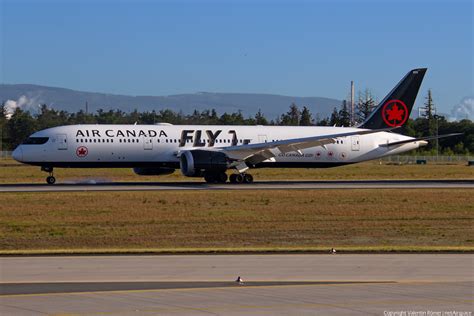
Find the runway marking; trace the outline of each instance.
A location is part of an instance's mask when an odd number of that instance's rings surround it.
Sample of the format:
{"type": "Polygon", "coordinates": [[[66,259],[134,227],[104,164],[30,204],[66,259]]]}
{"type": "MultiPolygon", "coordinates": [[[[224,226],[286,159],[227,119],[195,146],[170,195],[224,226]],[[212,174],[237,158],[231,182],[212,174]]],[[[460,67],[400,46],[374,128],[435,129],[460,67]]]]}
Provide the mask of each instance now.
{"type": "MultiPolygon", "coordinates": [[[[335,281],[334,283],[327,281],[318,281],[314,282],[310,281],[301,281],[304,284],[287,284],[265,285],[252,284],[252,282],[249,282],[242,285],[238,285],[230,282],[229,286],[201,287],[173,288],[147,289],[114,290],[83,291],[59,292],[44,293],[10,294],[0,294],[1,298],[10,297],[20,297],[43,296],[74,295],[92,294],[99,293],[97,294],[114,293],[137,293],[150,292],[173,291],[207,290],[220,289],[229,289],[260,288],[264,289],[267,288],[285,288],[290,287],[313,286],[336,286],[359,285],[391,284],[396,284],[399,282],[393,281],[335,281]]],[[[56,282],[60,284],[64,282],[56,282]]]]}

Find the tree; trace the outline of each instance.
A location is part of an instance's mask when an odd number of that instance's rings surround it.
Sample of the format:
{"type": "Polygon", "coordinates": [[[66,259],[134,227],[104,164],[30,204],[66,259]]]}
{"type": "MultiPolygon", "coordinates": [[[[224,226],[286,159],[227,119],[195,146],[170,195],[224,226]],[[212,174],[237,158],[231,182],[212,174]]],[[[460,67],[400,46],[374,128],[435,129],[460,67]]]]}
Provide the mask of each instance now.
{"type": "Polygon", "coordinates": [[[344,100],[341,106],[341,110],[339,112],[339,120],[341,125],[347,127],[351,125],[350,118],[350,114],[347,107],[347,102],[348,101],[344,100]]]}
{"type": "MultiPolygon", "coordinates": [[[[436,114],[435,106],[433,101],[431,89],[428,89],[427,95],[425,98],[425,102],[424,104],[422,117],[424,120],[423,125],[424,125],[423,129],[425,136],[435,136],[437,133],[438,116],[436,114]]],[[[427,148],[432,149],[435,147],[438,151],[438,140],[434,140],[434,147],[432,143],[428,144],[427,148]]]]}
{"type": "Polygon", "coordinates": [[[280,125],[291,126],[295,126],[299,125],[300,117],[300,112],[298,108],[295,103],[291,103],[289,111],[281,116],[280,125]]]}
{"type": "Polygon", "coordinates": [[[308,126],[312,125],[312,115],[309,110],[305,105],[301,113],[299,124],[301,126],[308,126]]]}
{"type": "Polygon", "coordinates": [[[255,123],[258,125],[268,125],[268,121],[267,120],[261,111],[261,109],[259,109],[257,113],[255,115],[255,123]]]}
{"type": "Polygon", "coordinates": [[[7,123],[7,129],[10,136],[10,148],[14,148],[21,143],[33,133],[37,130],[36,125],[36,121],[29,112],[21,110],[20,108],[16,108],[15,111],[7,123]]]}
{"type": "Polygon", "coordinates": [[[1,104],[0,113],[0,151],[8,149],[7,147],[9,143],[7,128],[6,108],[4,103],[1,104]]]}
{"type": "Polygon", "coordinates": [[[427,134],[430,136],[434,136],[436,132],[436,116],[435,118],[436,113],[435,106],[433,102],[432,93],[431,89],[428,89],[427,96],[425,97],[425,101],[423,109],[423,113],[422,117],[426,119],[427,121],[427,129],[428,127],[427,134]]]}
{"type": "Polygon", "coordinates": [[[372,94],[369,89],[365,89],[364,93],[359,92],[359,96],[357,106],[356,113],[357,111],[357,119],[360,123],[365,121],[376,106],[374,98],[372,94]]]}
{"type": "Polygon", "coordinates": [[[96,124],[97,122],[96,118],[93,114],[89,113],[86,113],[82,108],[79,112],[69,115],[68,123],[71,124],[96,124]]]}
{"type": "Polygon", "coordinates": [[[340,122],[339,112],[338,112],[336,107],[334,107],[333,111],[330,118],[329,123],[330,126],[336,126],[341,125],[340,122]]]}
{"type": "Polygon", "coordinates": [[[57,126],[64,125],[65,122],[69,120],[70,114],[65,111],[58,111],[50,108],[45,104],[40,105],[40,111],[36,118],[37,129],[44,129],[57,126]]]}

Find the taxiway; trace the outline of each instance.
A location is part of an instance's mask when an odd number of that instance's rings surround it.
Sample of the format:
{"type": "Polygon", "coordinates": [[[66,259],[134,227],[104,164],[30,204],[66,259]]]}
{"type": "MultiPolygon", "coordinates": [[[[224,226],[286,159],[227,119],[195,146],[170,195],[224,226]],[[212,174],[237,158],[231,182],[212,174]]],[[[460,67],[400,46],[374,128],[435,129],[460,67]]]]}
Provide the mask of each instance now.
{"type": "Polygon", "coordinates": [[[1,279],[0,313],[30,315],[37,314],[80,313],[143,314],[147,313],[196,315],[205,314],[224,314],[228,315],[249,314],[337,314],[341,315],[366,314],[383,315],[385,311],[447,311],[472,312],[474,308],[473,292],[474,278],[474,254],[361,254],[335,255],[293,254],[289,255],[207,255],[171,256],[62,256],[40,257],[0,257],[1,279]],[[239,284],[233,281],[240,275],[245,283],[239,284]]]}

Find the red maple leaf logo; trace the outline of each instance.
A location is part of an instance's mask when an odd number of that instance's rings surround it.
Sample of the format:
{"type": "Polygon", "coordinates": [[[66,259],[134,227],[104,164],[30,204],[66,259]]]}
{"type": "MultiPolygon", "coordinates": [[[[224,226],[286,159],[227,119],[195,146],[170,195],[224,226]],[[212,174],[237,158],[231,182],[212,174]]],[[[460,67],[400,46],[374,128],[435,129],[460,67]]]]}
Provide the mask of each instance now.
{"type": "Polygon", "coordinates": [[[384,104],[382,111],[382,117],[384,121],[388,126],[393,127],[400,126],[404,124],[408,118],[408,109],[404,102],[400,100],[391,100],[384,104]]]}
{"type": "Polygon", "coordinates": [[[402,121],[403,119],[404,110],[398,108],[397,104],[394,104],[391,109],[387,109],[388,118],[386,118],[390,121],[402,121]]]}
{"type": "Polygon", "coordinates": [[[76,154],[79,157],[85,157],[88,153],[88,149],[85,147],[83,146],[78,148],[77,147],[76,154]]]}

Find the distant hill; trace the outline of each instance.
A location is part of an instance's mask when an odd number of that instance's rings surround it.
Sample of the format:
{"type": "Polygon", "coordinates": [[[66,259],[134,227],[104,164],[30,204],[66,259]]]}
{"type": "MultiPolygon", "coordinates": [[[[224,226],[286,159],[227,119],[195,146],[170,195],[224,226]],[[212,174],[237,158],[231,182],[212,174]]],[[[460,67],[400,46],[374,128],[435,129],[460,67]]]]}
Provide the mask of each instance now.
{"type": "Polygon", "coordinates": [[[195,110],[215,109],[219,114],[241,110],[245,117],[253,116],[260,108],[267,118],[274,119],[279,115],[287,111],[292,101],[301,108],[306,105],[314,115],[319,114],[321,118],[329,116],[335,106],[339,107],[342,101],[323,97],[300,97],[265,94],[235,93],[218,93],[202,92],[191,94],[184,94],[164,96],[133,96],[77,91],[69,89],[26,84],[0,84],[0,102],[11,100],[16,101],[19,105],[28,109],[34,109],[40,104],[46,104],[55,109],[75,112],[81,109],[85,109],[85,103],[88,102],[89,112],[94,112],[101,108],[105,110],[118,109],[128,112],[135,110],[144,111],[159,110],[167,108],[186,113],[191,113],[195,110]]]}

